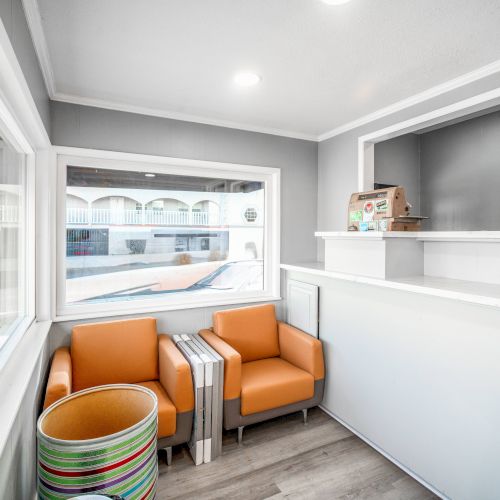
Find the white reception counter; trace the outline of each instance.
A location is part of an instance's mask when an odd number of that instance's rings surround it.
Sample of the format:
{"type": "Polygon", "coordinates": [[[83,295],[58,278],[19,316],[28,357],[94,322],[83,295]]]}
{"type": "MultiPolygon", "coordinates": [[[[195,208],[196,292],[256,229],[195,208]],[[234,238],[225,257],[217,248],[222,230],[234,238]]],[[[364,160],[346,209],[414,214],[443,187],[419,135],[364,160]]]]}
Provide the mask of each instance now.
{"type": "Polygon", "coordinates": [[[500,490],[500,477],[497,472],[500,436],[497,429],[500,416],[500,232],[394,233],[357,233],[330,232],[315,234],[333,247],[325,262],[282,264],[284,284],[289,279],[319,285],[319,338],[323,341],[327,373],[323,408],[390,459],[444,498],[463,499],[496,499],[500,490]],[[404,240],[418,249],[411,254],[421,258],[406,275],[405,261],[390,267],[391,243],[404,240]],[[366,275],[368,267],[355,268],[352,263],[371,256],[370,243],[379,243],[379,268],[372,272],[388,272],[390,276],[366,275]]]}

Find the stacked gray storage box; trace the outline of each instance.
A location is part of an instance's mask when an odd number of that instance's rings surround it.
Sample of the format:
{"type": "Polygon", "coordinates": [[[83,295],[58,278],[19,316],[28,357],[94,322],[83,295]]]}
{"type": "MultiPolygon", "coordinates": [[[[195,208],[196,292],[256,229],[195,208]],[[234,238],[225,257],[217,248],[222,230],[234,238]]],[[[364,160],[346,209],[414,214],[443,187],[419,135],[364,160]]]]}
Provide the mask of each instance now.
{"type": "Polygon", "coordinates": [[[193,376],[193,381],[195,401],[195,409],[193,417],[193,426],[192,435],[188,445],[195,465],[201,465],[204,461],[204,431],[203,427],[204,417],[204,398],[205,376],[204,362],[200,358],[182,339],[180,335],[175,335],[171,337],[190,365],[193,376]]]}
{"type": "Polygon", "coordinates": [[[208,464],[212,459],[211,449],[212,433],[212,398],[213,376],[213,362],[207,354],[200,348],[198,344],[194,342],[192,336],[186,335],[181,336],[183,342],[200,358],[204,366],[203,411],[203,462],[208,464]]]}
{"type": "Polygon", "coordinates": [[[193,427],[193,434],[192,443],[196,443],[196,446],[190,444],[191,453],[196,465],[209,462],[221,454],[222,442],[223,396],[224,365],[222,357],[214,350],[198,335],[174,335],[173,340],[190,363],[193,374],[194,384],[196,388],[195,399],[195,421],[193,427]]]}
{"type": "Polygon", "coordinates": [[[220,455],[222,451],[222,435],[223,413],[223,395],[224,373],[224,360],[208,343],[204,341],[202,337],[197,334],[192,336],[193,342],[197,343],[204,352],[212,359],[213,365],[212,403],[212,449],[211,453],[213,459],[220,455]]]}

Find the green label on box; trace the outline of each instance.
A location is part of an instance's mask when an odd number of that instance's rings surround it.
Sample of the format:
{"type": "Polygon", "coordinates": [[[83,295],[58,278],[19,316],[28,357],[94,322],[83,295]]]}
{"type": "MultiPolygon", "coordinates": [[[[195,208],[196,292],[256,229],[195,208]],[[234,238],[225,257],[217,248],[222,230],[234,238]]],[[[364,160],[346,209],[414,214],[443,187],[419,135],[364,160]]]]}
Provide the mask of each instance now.
{"type": "Polygon", "coordinates": [[[387,199],[383,199],[378,201],[375,203],[375,209],[377,213],[385,213],[388,211],[389,207],[389,203],[387,199]]]}
{"type": "Polygon", "coordinates": [[[362,210],[357,210],[359,211],[351,211],[350,214],[350,222],[361,221],[362,219],[363,213],[362,215],[362,210]]]}

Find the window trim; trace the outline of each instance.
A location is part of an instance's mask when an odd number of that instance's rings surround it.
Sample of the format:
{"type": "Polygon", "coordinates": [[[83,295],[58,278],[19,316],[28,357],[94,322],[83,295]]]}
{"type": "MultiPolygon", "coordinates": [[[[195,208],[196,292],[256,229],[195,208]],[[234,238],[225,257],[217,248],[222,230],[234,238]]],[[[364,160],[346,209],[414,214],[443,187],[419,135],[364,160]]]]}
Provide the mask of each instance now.
{"type": "Polygon", "coordinates": [[[56,239],[54,254],[54,279],[55,287],[53,305],[53,321],[64,321],[184,309],[199,308],[258,302],[280,301],[280,169],[276,168],[149,155],[55,146],[57,186],[56,191],[56,213],[55,217],[56,239]],[[65,220],[66,168],[68,164],[95,167],[98,160],[102,168],[143,172],[164,173],[167,167],[170,174],[185,174],[188,168],[190,175],[195,175],[225,178],[229,175],[236,179],[261,181],[265,183],[264,224],[264,291],[258,292],[221,293],[214,297],[200,297],[172,296],[152,299],[126,300],[112,303],[69,305],[65,304],[65,286],[66,224],[65,220]]]}
{"type": "Polygon", "coordinates": [[[36,281],[35,277],[36,267],[35,238],[35,219],[36,215],[35,206],[35,154],[24,135],[13,118],[6,114],[5,104],[0,100],[0,136],[4,137],[9,146],[13,148],[15,152],[23,156],[23,169],[22,184],[24,188],[24,204],[22,212],[24,226],[20,240],[22,259],[25,265],[22,270],[22,281],[25,287],[23,297],[25,314],[13,322],[9,329],[10,333],[6,341],[0,348],[0,370],[5,365],[22,337],[35,320],[36,314],[36,281]]]}

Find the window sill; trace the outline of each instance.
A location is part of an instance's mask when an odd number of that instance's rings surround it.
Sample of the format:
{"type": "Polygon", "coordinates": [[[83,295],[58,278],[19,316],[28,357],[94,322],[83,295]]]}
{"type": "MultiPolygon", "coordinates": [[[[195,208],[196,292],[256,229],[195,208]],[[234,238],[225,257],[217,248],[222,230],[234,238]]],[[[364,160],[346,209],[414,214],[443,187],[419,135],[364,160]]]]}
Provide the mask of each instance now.
{"type": "Polygon", "coordinates": [[[257,296],[241,296],[230,298],[205,299],[201,301],[193,302],[165,304],[151,304],[146,305],[135,304],[128,302],[122,302],[114,309],[108,309],[96,312],[95,305],[89,305],[81,306],[81,311],[75,312],[76,307],[66,313],[57,314],[52,321],[59,322],[100,318],[122,316],[129,316],[135,314],[158,313],[179,310],[214,307],[222,307],[228,305],[238,305],[265,302],[273,302],[280,301],[281,297],[277,295],[261,295],[257,296]]]}

